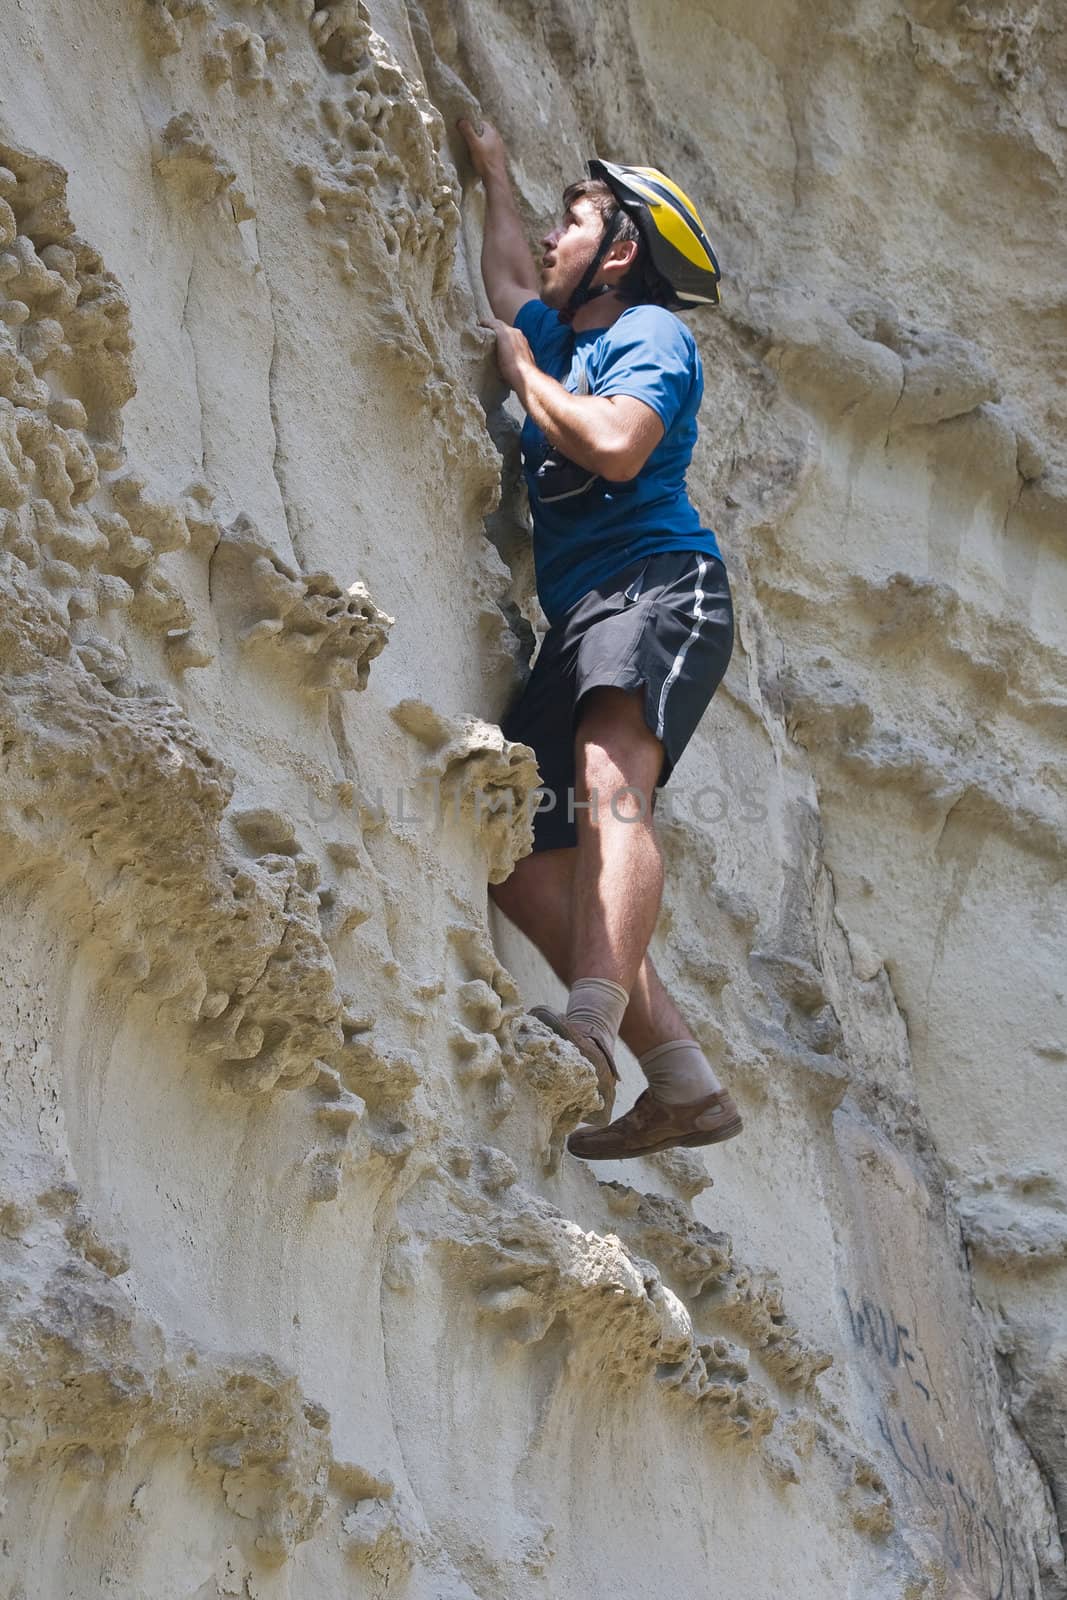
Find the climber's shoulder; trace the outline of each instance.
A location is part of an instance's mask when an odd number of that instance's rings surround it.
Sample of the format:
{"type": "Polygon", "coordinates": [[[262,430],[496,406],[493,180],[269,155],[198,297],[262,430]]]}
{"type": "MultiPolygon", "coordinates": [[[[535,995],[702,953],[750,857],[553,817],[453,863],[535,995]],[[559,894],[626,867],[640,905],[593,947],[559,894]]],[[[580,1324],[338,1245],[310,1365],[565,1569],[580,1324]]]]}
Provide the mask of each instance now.
{"type": "Polygon", "coordinates": [[[696,356],[697,346],[691,330],[675,313],[660,305],[641,303],[627,308],[611,327],[617,341],[632,341],[645,340],[664,349],[696,356]]]}

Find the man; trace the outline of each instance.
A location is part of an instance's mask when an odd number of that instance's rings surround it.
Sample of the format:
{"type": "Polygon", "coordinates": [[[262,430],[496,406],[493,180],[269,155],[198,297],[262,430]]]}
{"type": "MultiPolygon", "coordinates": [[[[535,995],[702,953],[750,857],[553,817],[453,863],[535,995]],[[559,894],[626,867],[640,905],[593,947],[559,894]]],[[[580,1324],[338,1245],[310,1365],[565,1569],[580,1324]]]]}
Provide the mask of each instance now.
{"type": "Polygon", "coordinates": [[[646,955],[659,912],[664,870],[652,820],[656,786],[664,786],[726,669],[734,641],[730,590],[715,537],[701,522],[684,488],[704,380],[694,340],[669,307],[717,303],[718,268],[695,209],[681,190],[655,170],[589,162],[592,177],[566,189],[562,222],[544,237],[540,279],[517,214],[500,135],[463,119],[458,125],[487,194],[482,266],[501,372],[527,411],[521,446],[531,505],[538,595],[550,626],[526,686],[503,720],[505,736],[534,748],[549,804],[535,816],[535,848],[491,894],[504,913],[535,943],[570,992],[565,1015],[537,1006],[531,1013],[576,1045],[597,1070],[602,1110],[567,1141],[571,1152],[589,1160],[631,1157],[676,1145],[712,1144],[741,1132],[741,1118],[646,955]],[[619,1034],[637,1056],[649,1084],[628,1113],[610,1123],[617,1077],[613,1051],[619,1034]]]}

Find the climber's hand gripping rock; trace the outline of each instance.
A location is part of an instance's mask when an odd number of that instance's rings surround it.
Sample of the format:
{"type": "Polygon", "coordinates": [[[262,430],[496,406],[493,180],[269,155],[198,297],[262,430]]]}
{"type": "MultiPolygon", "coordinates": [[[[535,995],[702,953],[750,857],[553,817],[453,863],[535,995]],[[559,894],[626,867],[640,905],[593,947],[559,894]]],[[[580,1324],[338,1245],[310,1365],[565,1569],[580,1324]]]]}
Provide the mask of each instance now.
{"type": "Polygon", "coordinates": [[[494,333],[496,340],[496,353],[498,367],[502,380],[517,392],[521,391],[523,373],[536,366],[531,348],[525,336],[516,328],[496,317],[480,319],[479,325],[494,333]]]}
{"type": "Polygon", "coordinates": [[[466,143],[476,173],[484,181],[493,176],[506,174],[506,162],[504,145],[500,135],[494,127],[486,121],[474,122],[467,118],[461,118],[456,124],[466,143]]]}

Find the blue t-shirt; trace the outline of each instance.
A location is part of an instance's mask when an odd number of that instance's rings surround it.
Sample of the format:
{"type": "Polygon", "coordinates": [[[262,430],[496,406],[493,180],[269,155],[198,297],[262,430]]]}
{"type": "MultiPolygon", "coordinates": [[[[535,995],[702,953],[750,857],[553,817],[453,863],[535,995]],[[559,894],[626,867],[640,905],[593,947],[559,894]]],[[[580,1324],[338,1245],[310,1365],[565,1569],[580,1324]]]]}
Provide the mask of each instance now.
{"type": "Polygon", "coordinates": [[[534,298],[520,308],[514,324],[528,339],[538,366],[572,392],[603,396],[630,395],[654,408],[666,432],[636,478],[622,484],[595,477],[589,489],[547,504],[540,500],[536,472],[550,449],[544,434],[528,416],[522,430],[521,447],[534,524],[533,543],[538,596],[549,623],[555,623],[590,590],[630,563],[652,553],[691,549],[719,557],[715,534],[703,524],[687,495],[686,476],[697,434],[696,415],[703,395],[703,376],[699,353],[689,328],[668,310],[651,304],[628,307],[612,325],[574,333],[551,308],[534,298]]]}

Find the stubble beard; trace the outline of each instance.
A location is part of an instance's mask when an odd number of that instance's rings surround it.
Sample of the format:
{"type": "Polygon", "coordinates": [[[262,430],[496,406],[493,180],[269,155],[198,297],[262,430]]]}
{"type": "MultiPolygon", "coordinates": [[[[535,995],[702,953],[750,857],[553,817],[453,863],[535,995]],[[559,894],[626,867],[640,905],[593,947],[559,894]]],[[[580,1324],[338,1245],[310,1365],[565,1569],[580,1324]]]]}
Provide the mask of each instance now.
{"type": "Polygon", "coordinates": [[[545,305],[554,310],[559,310],[566,304],[567,294],[562,293],[558,281],[549,284],[543,271],[542,273],[542,284],[540,298],[545,305]]]}
{"type": "MultiPolygon", "coordinates": [[[[551,286],[547,285],[542,271],[541,301],[550,308],[558,311],[563,309],[578,286],[589,264],[593,258],[596,250],[591,250],[586,260],[576,264],[571,273],[568,281],[560,282],[558,278],[551,286]]],[[[552,271],[558,273],[558,262],[552,271]]]]}

